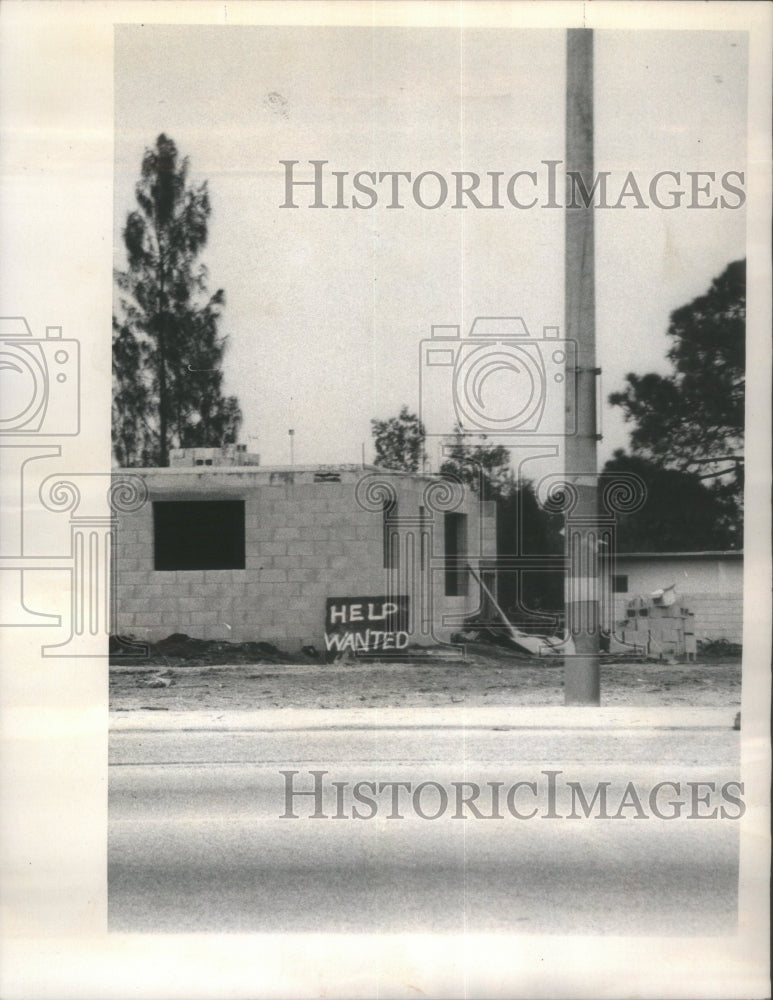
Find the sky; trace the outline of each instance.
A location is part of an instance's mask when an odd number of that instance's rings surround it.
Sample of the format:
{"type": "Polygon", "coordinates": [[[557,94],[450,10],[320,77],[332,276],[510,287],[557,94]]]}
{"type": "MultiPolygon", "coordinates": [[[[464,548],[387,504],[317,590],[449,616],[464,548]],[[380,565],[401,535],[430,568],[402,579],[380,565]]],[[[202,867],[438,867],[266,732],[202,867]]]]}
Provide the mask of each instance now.
{"type": "MultiPolygon", "coordinates": [[[[503,172],[503,184],[517,170],[538,171],[541,197],[546,160],[564,161],[565,33],[549,30],[125,25],[115,33],[115,265],[124,265],[121,237],[144,150],[164,131],[190,160],[191,182],[208,181],[212,205],[209,240],[201,259],[209,266],[211,291],[223,287],[227,302],[220,331],[229,337],[224,366],[227,391],[238,395],[244,415],[241,439],[266,465],[289,464],[291,427],[296,464],[356,462],[373,459],[370,419],[394,416],[403,404],[422,415],[429,433],[431,463],[435,437],[450,432],[456,419],[443,371],[428,372],[421,350],[434,325],[459,325],[466,351],[475,317],[519,316],[538,347],[545,327],[564,327],[564,212],[538,206],[530,209],[423,209],[407,193],[402,210],[390,210],[385,184],[373,209],[313,209],[310,188],[297,188],[297,209],[285,208],[285,160],[299,160],[297,179],[311,179],[310,159],[327,160],[326,171],[347,171],[345,198],[352,198],[351,175],[359,171],[435,171],[451,180],[452,171],[503,172]]],[[[658,171],[677,170],[689,192],[686,172],[746,170],[747,39],[743,33],[708,31],[596,31],[594,40],[595,168],[608,172],[612,203],[630,171],[644,189],[658,171]]],[[[704,292],[729,262],[745,254],[745,209],[634,208],[630,197],[624,209],[596,211],[596,362],[601,368],[601,462],[628,440],[621,413],[603,402],[629,372],[667,371],[669,312],[704,292]]],[[[549,378],[546,412],[558,414],[563,401],[549,378]]],[[[487,383],[493,399],[510,384],[501,372],[487,383]]],[[[429,203],[438,190],[431,178],[421,190],[429,203]]]]}

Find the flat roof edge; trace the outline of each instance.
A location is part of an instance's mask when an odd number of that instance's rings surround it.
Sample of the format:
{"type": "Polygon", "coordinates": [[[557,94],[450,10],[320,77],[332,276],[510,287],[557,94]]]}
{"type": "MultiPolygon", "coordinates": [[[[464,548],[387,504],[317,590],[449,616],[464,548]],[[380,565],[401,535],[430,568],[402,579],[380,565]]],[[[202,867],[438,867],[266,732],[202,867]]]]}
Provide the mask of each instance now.
{"type": "Polygon", "coordinates": [[[707,551],[668,552],[670,551],[656,552],[635,552],[631,553],[623,552],[618,552],[614,555],[617,560],[624,559],[665,558],[715,558],[720,557],[743,558],[743,550],[705,550],[707,551]]]}
{"type": "Polygon", "coordinates": [[[110,474],[115,476],[144,475],[185,475],[258,474],[318,473],[345,472],[377,473],[389,476],[424,479],[435,479],[444,478],[440,473],[424,472],[409,472],[402,470],[394,470],[372,465],[366,465],[342,463],[338,464],[322,464],[298,466],[228,465],[126,468],[122,467],[112,468],[110,474]]]}

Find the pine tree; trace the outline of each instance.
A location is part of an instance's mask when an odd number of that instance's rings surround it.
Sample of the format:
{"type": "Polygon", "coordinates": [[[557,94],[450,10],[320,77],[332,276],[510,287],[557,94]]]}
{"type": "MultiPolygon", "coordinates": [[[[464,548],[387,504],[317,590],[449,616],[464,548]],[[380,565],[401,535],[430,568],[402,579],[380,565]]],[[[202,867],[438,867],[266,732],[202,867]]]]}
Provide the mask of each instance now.
{"type": "MultiPolygon", "coordinates": [[[[730,525],[725,514],[718,524],[717,546],[729,527],[740,542],[743,519],[743,493],[745,388],[746,261],[740,260],[730,263],[721,275],[713,280],[707,292],[672,313],[667,333],[672,340],[666,356],[673,366],[672,375],[628,373],[624,390],[610,394],[609,402],[622,408],[626,421],[631,424],[631,461],[643,459],[654,467],[686,473],[681,483],[688,483],[690,475],[704,481],[713,497],[704,499],[730,511],[730,525]]],[[[689,507],[684,507],[684,518],[689,521],[689,507]]]]}
{"type": "Polygon", "coordinates": [[[235,442],[243,418],[236,397],[223,397],[221,365],[227,342],[217,331],[225,296],[221,288],[210,296],[207,289],[208,271],[197,259],[206,244],[211,206],[206,182],[195,188],[188,181],[188,159],[180,159],[174,141],[161,133],[154,147],[145,151],[135,192],[137,208],[128,214],[123,236],[127,257],[127,270],[115,272],[118,294],[118,315],[113,316],[113,449],[120,466],[167,466],[171,447],[219,446],[235,442]]]}

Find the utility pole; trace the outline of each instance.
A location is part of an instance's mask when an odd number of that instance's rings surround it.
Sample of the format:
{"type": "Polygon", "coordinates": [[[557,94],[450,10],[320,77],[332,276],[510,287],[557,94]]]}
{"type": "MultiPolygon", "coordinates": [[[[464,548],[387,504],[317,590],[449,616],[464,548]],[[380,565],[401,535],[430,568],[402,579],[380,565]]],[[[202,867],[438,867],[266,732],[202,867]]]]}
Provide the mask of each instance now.
{"type": "Polygon", "coordinates": [[[290,443],[290,466],[294,468],[294,436],[295,432],[294,429],[289,429],[288,432],[290,443]]]}
{"type": "MultiPolygon", "coordinates": [[[[600,705],[599,656],[599,583],[597,549],[598,511],[595,328],[594,213],[592,202],[586,207],[581,199],[579,207],[565,207],[565,335],[577,344],[576,370],[566,370],[566,397],[565,476],[569,485],[567,493],[574,493],[576,500],[568,505],[565,516],[565,552],[568,575],[565,586],[566,623],[574,642],[576,654],[565,659],[564,688],[566,705],[600,705]]],[[[567,35],[566,134],[566,170],[579,172],[587,190],[592,191],[594,178],[593,123],[593,32],[589,29],[570,29],[567,35]]]]}

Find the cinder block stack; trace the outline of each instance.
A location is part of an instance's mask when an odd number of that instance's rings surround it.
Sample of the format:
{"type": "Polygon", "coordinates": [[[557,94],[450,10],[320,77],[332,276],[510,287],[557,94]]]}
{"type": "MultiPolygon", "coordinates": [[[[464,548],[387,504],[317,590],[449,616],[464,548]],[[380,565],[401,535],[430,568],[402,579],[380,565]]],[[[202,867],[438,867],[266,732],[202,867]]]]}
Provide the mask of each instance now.
{"type": "Polygon", "coordinates": [[[641,648],[649,655],[663,657],[680,657],[695,658],[696,644],[694,614],[685,607],[671,587],[646,596],[638,595],[628,602],[625,621],[622,625],[622,638],[625,643],[641,648]]]}

